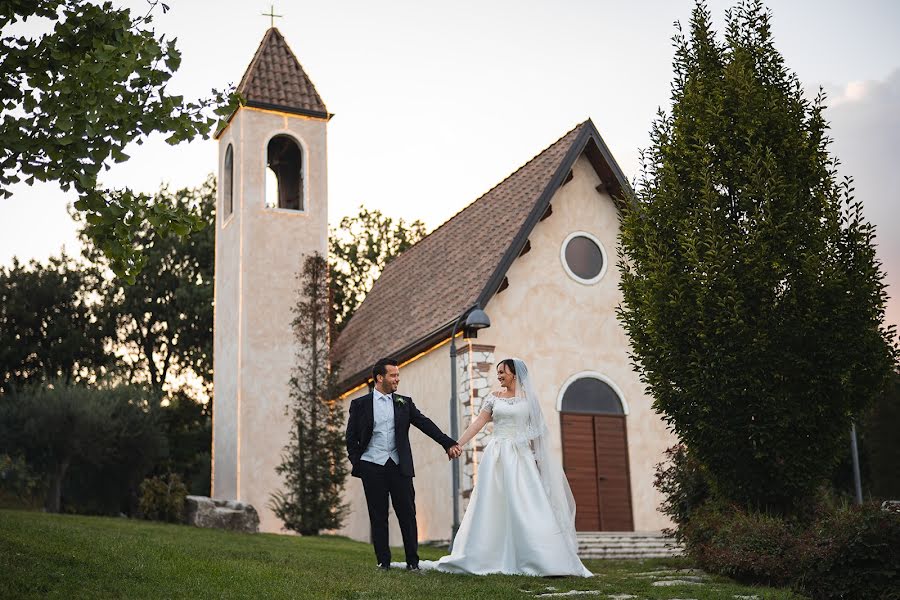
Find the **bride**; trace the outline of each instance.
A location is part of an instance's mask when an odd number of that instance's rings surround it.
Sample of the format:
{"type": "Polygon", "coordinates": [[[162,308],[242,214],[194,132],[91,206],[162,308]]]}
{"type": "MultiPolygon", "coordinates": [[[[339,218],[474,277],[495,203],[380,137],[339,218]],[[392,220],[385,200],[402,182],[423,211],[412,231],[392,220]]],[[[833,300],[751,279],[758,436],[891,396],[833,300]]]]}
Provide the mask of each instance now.
{"type": "Polygon", "coordinates": [[[550,455],[547,427],[525,363],[518,359],[505,359],[498,364],[497,375],[504,392],[490,394],[485,400],[480,413],[458,440],[463,447],[490,421],[494,422],[493,436],[486,446],[479,464],[476,485],[449,555],[435,561],[420,561],[420,568],[458,573],[481,574],[496,573],[544,576],[592,576],[577,556],[574,499],[562,469],[550,455]]]}

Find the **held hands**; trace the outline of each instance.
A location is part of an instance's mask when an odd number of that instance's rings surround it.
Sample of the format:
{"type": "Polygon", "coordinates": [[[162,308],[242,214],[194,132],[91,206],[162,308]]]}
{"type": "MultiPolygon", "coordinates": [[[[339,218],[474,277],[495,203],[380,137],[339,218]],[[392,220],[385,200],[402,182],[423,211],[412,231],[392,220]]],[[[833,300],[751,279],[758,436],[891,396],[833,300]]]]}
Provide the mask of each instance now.
{"type": "Polygon", "coordinates": [[[448,449],[447,450],[448,460],[452,460],[458,458],[462,453],[462,449],[459,444],[455,444],[455,445],[448,449]]]}

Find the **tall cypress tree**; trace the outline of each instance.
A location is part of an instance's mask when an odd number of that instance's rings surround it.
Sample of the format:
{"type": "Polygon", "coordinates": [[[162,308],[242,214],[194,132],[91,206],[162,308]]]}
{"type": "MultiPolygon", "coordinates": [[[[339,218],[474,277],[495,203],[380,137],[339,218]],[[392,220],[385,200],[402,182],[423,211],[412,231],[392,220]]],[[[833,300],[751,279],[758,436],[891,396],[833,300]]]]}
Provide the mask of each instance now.
{"type": "Polygon", "coordinates": [[[297,364],[290,380],[291,402],[287,410],[292,420],[290,440],[275,471],[284,477],[285,489],[272,494],[271,506],[286,528],[307,535],[318,535],[321,530],[340,528],[348,508],[340,501],[347,474],[344,456],[343,427],[343,407],[335,398],[335,372],[329,361],[329,346],[331,330],[328,267],[324,258],[317,253],[306,258],[298,278],[300,286],[293,324],[297,351],[297,364]]]}
{"type": "Polygon", "coordinates": [[[884,386],[896,362],[895,331],[884,324],[885,276],[875,256],[873,226],[864,220],[861,202],[854,199],[851,179],[838,180],[838,161],[830,155],[823,92],[810,102],[772,43],[771,14],[758,0],[749,0],[727,12],[724,42],[717,41],[705,3],[696,4],[687,37],[680,28],[674,38],[675,52],[671,115],[661,111],[651,130],[651,147],[643,153],[641,177],[622,217],[619,263],[624,300],[618,314],[630,338],[634,362],[665,421],[707,469],[717,494],[745,506],[788,512],[825,480],[840,452],[848,451],[850,421],[884,386]]]}

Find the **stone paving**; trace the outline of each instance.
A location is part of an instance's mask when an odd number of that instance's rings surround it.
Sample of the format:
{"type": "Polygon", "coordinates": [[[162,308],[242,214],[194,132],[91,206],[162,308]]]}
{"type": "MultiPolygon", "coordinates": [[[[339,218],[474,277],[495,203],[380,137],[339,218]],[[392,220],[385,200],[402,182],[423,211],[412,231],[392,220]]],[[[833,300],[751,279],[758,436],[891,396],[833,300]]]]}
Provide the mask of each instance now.
{"type": "MultiPolygon", "coordinates": [[[[632,574],[636,578],[644,580],[652,580],[650,584],[655,587],[664,587],[680,585],[703,586],[709,582],[709,576],[701,570],[688,568],[686,569],[662,569],[632,574]]],[[[630,594],[611,594],[598,590],[572,590],[566,591],[554,586],[547,586],[542,589],[536,590],[519,590],[536,598],[592,597],[613,600],[628,600],[637,599],[640,597],[630,594]]],[[[758,595],[738,595],[732,595],[733,600],[760,600],[758,595]]],[[[697,600],[693,598],[671,598],[667,600],[697,600]]]]}

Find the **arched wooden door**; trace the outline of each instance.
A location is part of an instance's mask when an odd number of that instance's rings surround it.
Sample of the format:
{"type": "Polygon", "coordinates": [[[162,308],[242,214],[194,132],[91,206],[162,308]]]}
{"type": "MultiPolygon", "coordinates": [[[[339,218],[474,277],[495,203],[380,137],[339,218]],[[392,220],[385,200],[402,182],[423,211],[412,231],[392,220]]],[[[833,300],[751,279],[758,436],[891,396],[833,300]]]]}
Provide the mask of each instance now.
{"type": "Polygon", "coordinates": [[[564,468],[576,502],[576,529],[580,531],[633,531],[627,437],[625,415],[621,398],[609,384],[597,377],[587,375],[573,381],[563,392],[561,411],[561,426],[564,468]]]}

